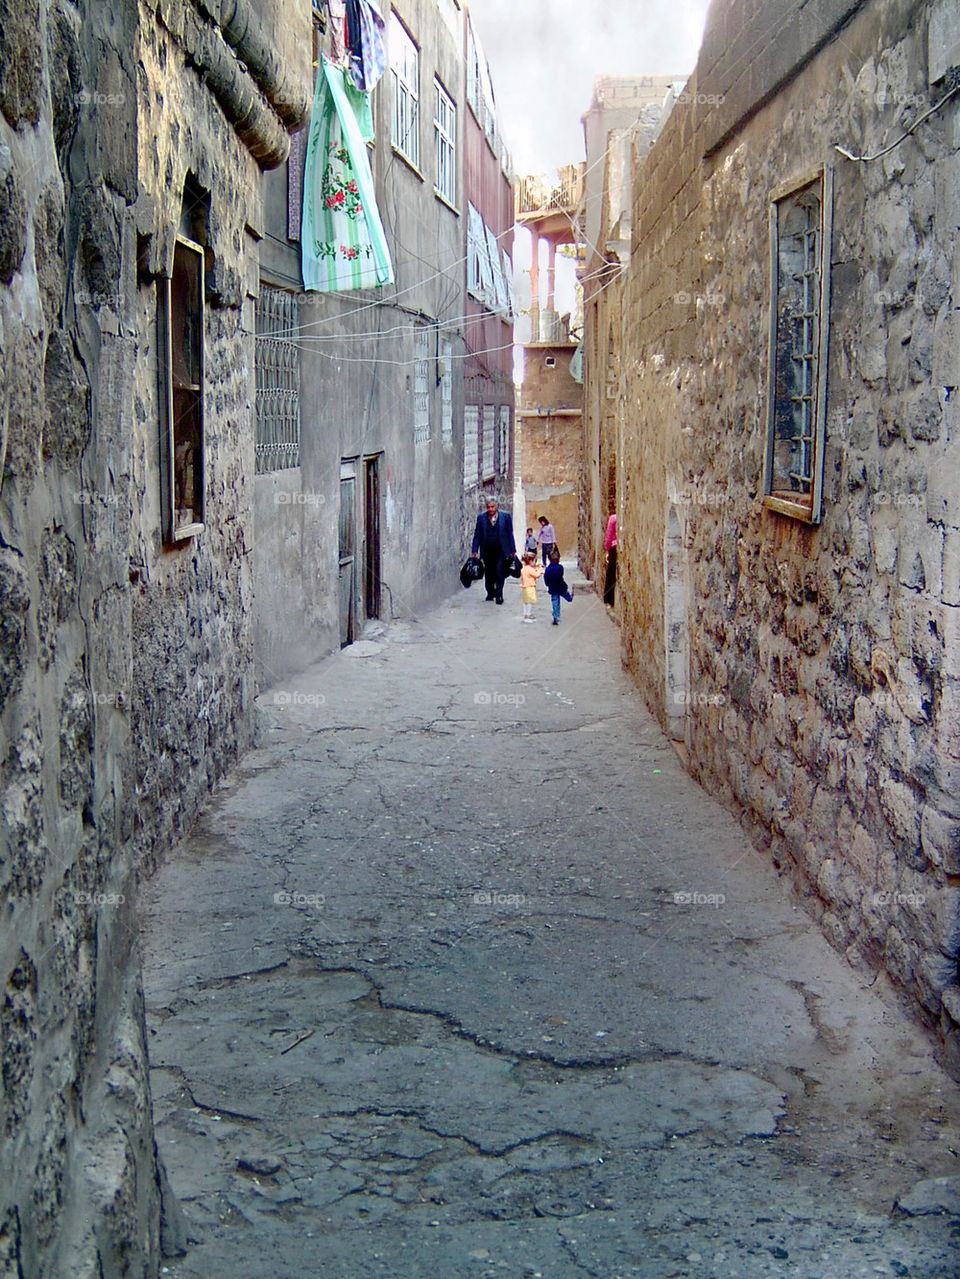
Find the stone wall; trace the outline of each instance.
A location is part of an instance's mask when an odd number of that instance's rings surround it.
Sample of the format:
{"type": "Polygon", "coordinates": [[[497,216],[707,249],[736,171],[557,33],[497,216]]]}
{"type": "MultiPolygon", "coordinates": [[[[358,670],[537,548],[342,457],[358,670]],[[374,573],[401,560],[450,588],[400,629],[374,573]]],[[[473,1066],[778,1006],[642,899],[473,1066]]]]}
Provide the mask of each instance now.
{"type": "MultiPolygon", "coordinates": [[[[298,109],[295,85],[303,55],[281,67],[263,43],[277,15],[233,5],[242,39],[204,4],[5,0],[0,58],[0,634],[0,961],[2,965],[0,1140],[0,1272],[28,1276],[154,1276],[160,1261],[162,1177],[153,1141],[136,936],[136,876],[190,818],[216,778],[250,738],[249,487],[252,468],[249,341],[242,312],[249,225],[255,226],[260,163],[281,158],[298,109]],[[168,270],[187,171],[209,190],[210,293],[206,315],[207,521],[202,534],[174,550],[161,546],[156,348],[156,275],[168,270]]],[[[305,14],[287,9],[286,29],[301,29],[305,14]]]]}
{"type": "Polygon", "coordinates": [[[773,29],[753,48],[756,84],[747,92],[736,56],[750,5],[714,5],[703,49],[728,51],[705,61],[667,122],[635,185],[635,249],[626,287],[625,339],[620,359],[622,477],[619,563],[625,661],[666,729],[685,739],[693,774],[742,813],[749,831],[794,881],[831,941],[855,963],[885,970],[943,1037],[946,1065],[960,1076],[958,953],[960,934],[958,574],[957,264],[960,230],[956,153],[960,138],[960,99],[954,97],[883,158],[860,164],[840,157],[835,142],[859,156],[879,151],[944,95],[952,79],[927,82],[930,15],[950,25],[943,5],[879,0],[851,9],[840,4],[821,12],[786,66],[773,29]],[[835,171],[823,521],[809,526],[764,508],[762,499],[769,288],[768,206],[773,189],[827,162],[835,171]],[[734,113],[719,98],[741,94],[734,113]]]}
{"type": "Polygon", "coordinates": [[[159,1186],[152,1137],[137,957],[132,837],[136,815],[130,712],[133,658],[127,548],[133,503],[124,442],[133,436],[135,289],[131,208],[137,196],[136,8],[14,0],[4,5],[0,139],[0,333],[3,438],[0,501],[0,613],[3,617],[0,698],[2,1044],[0,1175],[0,1270],[13,1276],[155,1274],[158,1259],[159,1186]]]}

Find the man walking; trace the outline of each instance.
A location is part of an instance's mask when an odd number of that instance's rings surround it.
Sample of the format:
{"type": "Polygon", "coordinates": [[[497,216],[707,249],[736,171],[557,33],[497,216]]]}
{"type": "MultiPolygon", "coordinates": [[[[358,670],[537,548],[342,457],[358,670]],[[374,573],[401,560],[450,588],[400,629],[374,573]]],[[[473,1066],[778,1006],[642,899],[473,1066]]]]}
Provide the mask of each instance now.
{"type": "Polygon", "coordinates": [[[472,545],[472,554],[481,556],[485,567],[486,600],[503,605],[503,586],[506,574],[507,561],[516,555],[516,550],[511,516],[506,512],[499,511],[497,501],[491,497],[486,504],[486,513],[478,514],[472,545]]]}

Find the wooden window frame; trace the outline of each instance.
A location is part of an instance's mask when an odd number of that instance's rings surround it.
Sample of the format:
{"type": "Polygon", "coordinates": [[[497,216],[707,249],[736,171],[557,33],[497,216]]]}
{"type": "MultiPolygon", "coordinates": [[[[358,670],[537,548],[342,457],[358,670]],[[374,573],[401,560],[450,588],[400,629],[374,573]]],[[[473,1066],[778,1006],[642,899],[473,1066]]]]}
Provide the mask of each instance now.
{"type": "Polygon", "coordinates": [[[162,536],[165,544],[171,545],[185,541],[200,533],[204,527],[205,453],[204,390],[205,376],[204,344],[205,324],[205,252],[203,246],[182,235],[176,235],[171,274],[158,279],[158,370],[160,421],[160,469],[162,536]],[[179,325],[178,298],[174,287],[179,265],[192,258],[195,275],[196,306],[193,322],[195,345],[189,367],[184,359],[175,358],[174,329],[179,326],[182,332],[176,355],[183,357],[187,340],[186,319],[179,325]],[[186,466],[185,453],[178,458],[178,450],[184,443],[177,428],[190,412],[194,417],[191,472],[193,483],[192,506],[177,506],[177,498],[189,496],[178,486],[178,469],[182,474],[186,466]],[[180,512],[190,510],[190,518],[182,519],[180,512]]]}
{"type": "Polygon", "coordinates": [[[393,147],[419,174],[420,168],[420,48],[395,11],[391,11],[390,67],[393,93],[393,103],[391,129],[393,147]],[[412,54],[412,66],[406,66],[406,55],[412,54]]]}
{"type": "MultiPolygon", "coordinates": [[[[812,524],[818,524],[822,521],[824,452],[829,348],[829,313],[833,191],[833,169],[827,165],[778,187],[771,193],[769,213],[770,241],[770,300],[768,346],[766,431],[762,498],[764,506],[773,511],[812,524]],[[820,208],[817,232],[816,335],[811,334],[800,360],[816,359],[816,372],[812,379],[812,393],[795,398],[812,400],[809,410],[808,433],[795,438],[809,441],[809,492],[774,487],[778,388],[783,379],[778,378],[778,342],[781,284],[781,208],[798,200],[814,187],[818,188],[820,208]]],[[[798,281],[809,272],[793,277],[798,281]]]]}
{"type": "Polygon", "coordinates": [[[434,128],[436,179],[434,187],[435,193],[453,209],[457,209],[457,198],[458,182],[456,132],[457,128],[457,104],[438,78],[434,77],[434,128]]]}

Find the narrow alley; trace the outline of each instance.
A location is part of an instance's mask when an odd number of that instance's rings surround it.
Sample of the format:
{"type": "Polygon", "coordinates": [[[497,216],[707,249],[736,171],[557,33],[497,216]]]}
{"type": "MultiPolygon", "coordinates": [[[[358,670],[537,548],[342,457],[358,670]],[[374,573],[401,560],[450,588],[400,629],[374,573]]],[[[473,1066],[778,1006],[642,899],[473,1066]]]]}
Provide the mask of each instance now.
{"type": "Polygon", "coordinates": [[[484,604],[482,589],[462,591],[419,619],[369,627],[363,639],[260,698],[257,745],[226,778],[188,838],[167,857],[144,899],[143,949],[152,1091],[158,1146],[184,1216],[167,1215],[167,1245],[183,1231],[187,1253],[163,1263],[162,1273],[182,1279],[293,1279],[365,1276],[755,1276],[956,1275],[960,1111],[956,1089],[933,1062],[930,1040],[879,981],[845,964],[723,808],[692,782],[619,664],[618,632],[590,588],[578,590],[555,630],[541,601],[537,627],[520,626],[519,586],[509,581],[505,608],[484,604]]]}

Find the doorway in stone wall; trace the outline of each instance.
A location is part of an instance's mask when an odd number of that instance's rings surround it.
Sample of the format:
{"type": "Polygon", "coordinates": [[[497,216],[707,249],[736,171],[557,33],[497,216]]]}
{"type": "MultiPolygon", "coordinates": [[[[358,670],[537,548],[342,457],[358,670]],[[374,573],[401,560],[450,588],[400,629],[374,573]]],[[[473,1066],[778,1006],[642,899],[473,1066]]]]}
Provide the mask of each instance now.
{"type": "Polygon", "coordinates": [[[339,522],[339,598],[340,642],[341,648],[354,642],[356,637],[357,581],[356,544],[357,540],[356,519],[356,463],[352,461],[341,464],[339,522]]]}
{"type": "Polygon", "coordinates": [[[664,540],[664,570],[665,714],[669,735],[676,745],[685,744],[689,683],[688,598],[685,569],[683,528],[675,508],[671,505],[668,512],[664,540]]]}
{"type": "Polygon", "coordinates": [[[381,611],[381,571],[380,486],[379,455],[364,459],[364,596],[365,615],[369,619],[379,618],[381,611]]]}

